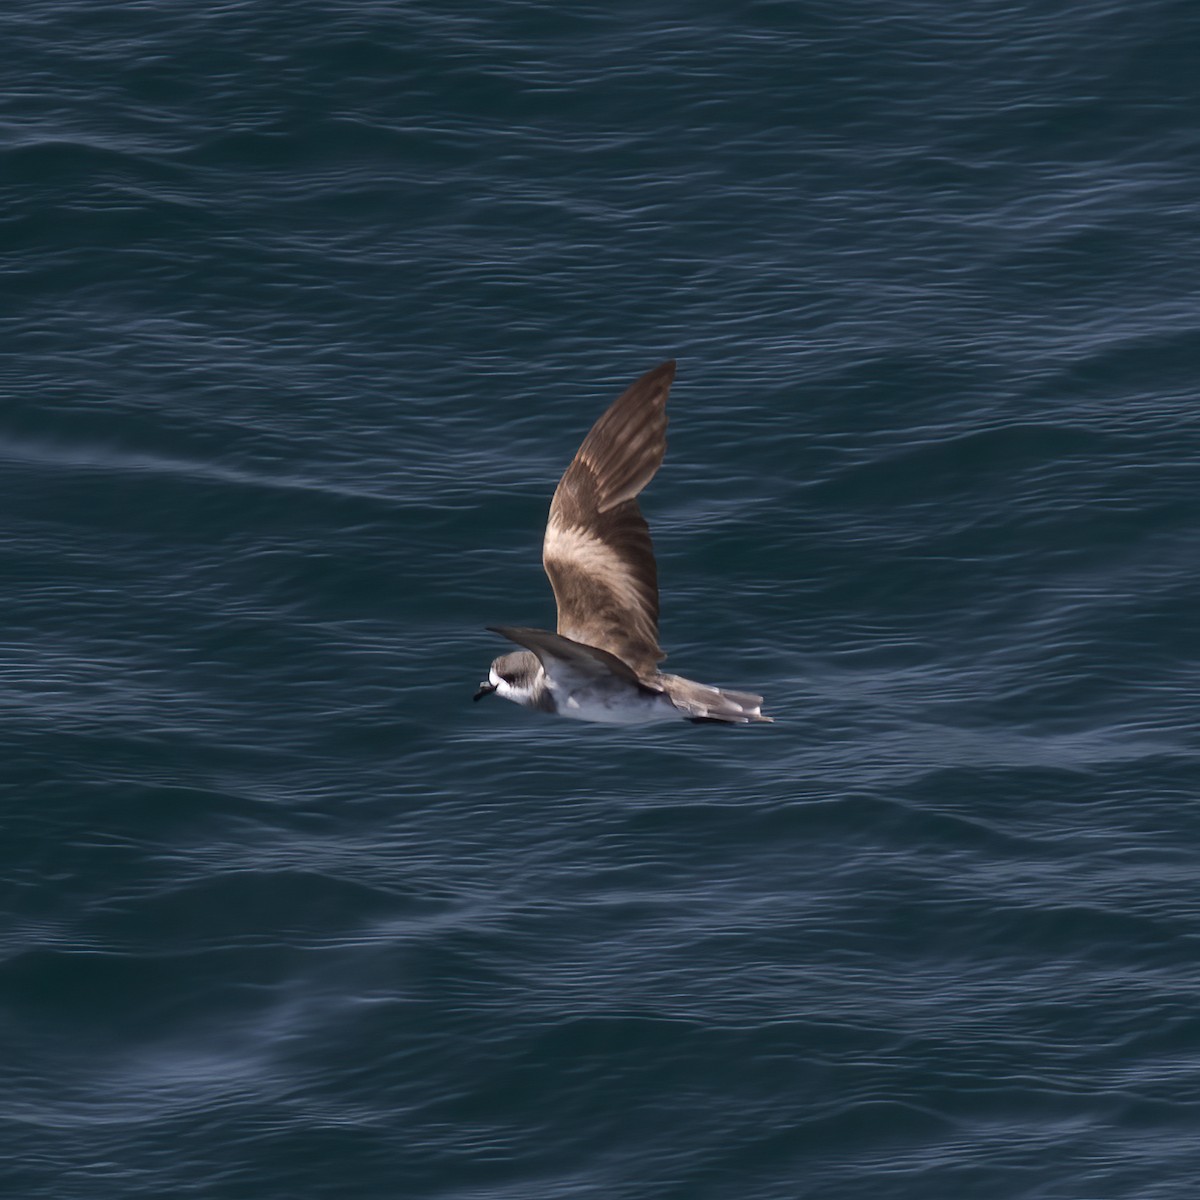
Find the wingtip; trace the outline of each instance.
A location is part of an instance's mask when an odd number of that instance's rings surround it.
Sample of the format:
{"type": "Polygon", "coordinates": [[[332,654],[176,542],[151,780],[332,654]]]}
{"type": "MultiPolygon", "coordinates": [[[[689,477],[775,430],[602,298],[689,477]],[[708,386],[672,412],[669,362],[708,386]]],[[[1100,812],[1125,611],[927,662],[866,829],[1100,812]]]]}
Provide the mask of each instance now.
{"type": "Polygon", "coordinates": [[[511,635],[517,632],[521,632],[523,627],[503,626],[484,626],[487,631],[495,633],[510,640],[514,640],[511,635]]]}
{"type": "Polygon", "coordinates": [[[517,644],[529,648],[529,637],[556,636],[549,631],[535,627],[523,626],[486,626],[487,630],[495,633],[517,644]]]}
{"type": "Polygon", "coordinates": [[[672,358],[663,361],[647,370],[635,381],[631,388],[640,384],[650,384],[664,380],[668,383],[673,382],[677,368],[677,360],[672,358]]]}

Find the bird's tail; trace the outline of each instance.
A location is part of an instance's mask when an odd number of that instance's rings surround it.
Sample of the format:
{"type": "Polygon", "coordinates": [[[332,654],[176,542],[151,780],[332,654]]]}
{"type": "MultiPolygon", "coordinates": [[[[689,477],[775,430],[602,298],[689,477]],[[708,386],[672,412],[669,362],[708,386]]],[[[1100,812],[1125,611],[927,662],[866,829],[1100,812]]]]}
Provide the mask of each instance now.
{"type": "Polygon", "coordinates": [[[712,687],[679,676],[663,674],[659,679],[673,703],[692,722],[739,724],[758,722],[771,722],[772,718],[761,713],[762,696],[742,691],[712,687]]]}

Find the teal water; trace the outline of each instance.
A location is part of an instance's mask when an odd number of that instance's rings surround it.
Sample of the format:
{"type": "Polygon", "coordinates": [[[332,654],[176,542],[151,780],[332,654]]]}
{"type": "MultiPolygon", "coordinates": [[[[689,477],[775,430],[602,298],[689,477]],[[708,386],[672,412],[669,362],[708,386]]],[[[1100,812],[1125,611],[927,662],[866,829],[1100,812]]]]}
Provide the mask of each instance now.
{"type": "Polygon", "coordinates": [[[1200,958],[1197,550],[1200,485],[1197,11],[1187,3],[777,3],[629,6],[80,3],[22,0],[1,17],[10,66],[0,105],[0,479],[4,638],[0,652],[0,1192],[20,1198],[623,1198],[642,1200],[1191,1200],[1200,1168],[1200,958]],[[766,694],[774,727],[605,730],[469,700],[499,644],[484,625],[552,622],[538,539],[553,485],[593,419],[627,382],[665,357],[679,358],[668,459],[643,502],[658,548],[669,669],[766,694]]]}

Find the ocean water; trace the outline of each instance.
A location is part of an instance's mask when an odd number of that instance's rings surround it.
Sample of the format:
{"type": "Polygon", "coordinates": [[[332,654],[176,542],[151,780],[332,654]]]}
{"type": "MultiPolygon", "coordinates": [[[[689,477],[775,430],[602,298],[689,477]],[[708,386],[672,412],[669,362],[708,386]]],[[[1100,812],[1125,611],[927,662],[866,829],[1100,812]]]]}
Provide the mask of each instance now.
{"type": "Polygon", "coordinates": [[[22,1199],[512,1200],[1191,1200],[1200,1177],[1200,618],[1200,10],[1182,0],[777,0],[722,4],[320,3],[16,0],[0,17],[8,63],[0,104],[0,554],[4,569],[0,693],[0,1193],[22,1199]],[[677,356],[669,458],[642,501],[657,545],[669,670],[766,694],[773,727],[609,729],[469,701],[499,643],[485,624],[553,624],[538,542],[552,487],[592,420],[629,380],[677,356]]]}

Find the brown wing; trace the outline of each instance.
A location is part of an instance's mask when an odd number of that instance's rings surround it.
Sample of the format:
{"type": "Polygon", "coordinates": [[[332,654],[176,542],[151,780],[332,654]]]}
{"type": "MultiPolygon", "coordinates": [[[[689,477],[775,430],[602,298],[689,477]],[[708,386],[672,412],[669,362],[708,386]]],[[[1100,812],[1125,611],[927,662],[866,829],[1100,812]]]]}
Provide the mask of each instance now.
{"type": "Polygon", "coordinates": [[[662,691],[661,687],[649,688],[642,682],[626,663],[603,649],[579,643],[548,631],[525,627],[488,626],[487,628],[532,651],[547,670],[557,661],[583,676],[615,676],[637,685],[643,692],[662,691]]]}
{"type": "Polygon", "coordinates": [[[551,504],[543,548],[543,562],[557,601],[559,635],[610,652],[644,676],[653,675],[664,655],[658,644],[658,595],[656,567],[650,533],[635,499],[660,467],[666,448],[666,400],[676,370],[673,360],[652,369],[630,386],[595,423],[560,481],[551,504]]]}

